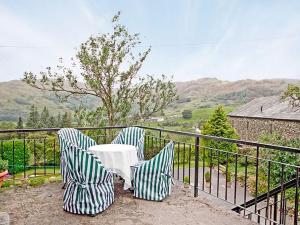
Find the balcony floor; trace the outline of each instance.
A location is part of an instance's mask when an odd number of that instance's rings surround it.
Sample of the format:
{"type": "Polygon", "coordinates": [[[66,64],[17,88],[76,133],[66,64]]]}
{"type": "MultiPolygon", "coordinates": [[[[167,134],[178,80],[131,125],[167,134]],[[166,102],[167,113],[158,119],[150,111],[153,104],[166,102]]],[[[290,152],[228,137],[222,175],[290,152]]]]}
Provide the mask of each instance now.
{"type": "Polygon", "coordinates": [[[185,224],[192,225],[196,224],[207,225],[222,225],[255,224],[226,209],[218,204],[219,200],[214,201],[202,194],[197,198],[193,198],[191,190],[184,188],[178,184],[173,188],[172,196],[166,199],[162,202],[154,202],[136,199],[132,199],[130,192],[124,192],[120,194],[120,188],[117,187],[117,194],[115,202],[110,208],[95,217],[82,216],[67,213],[62,210],[62,201],[63,191],[60,183],[53,183],[35,188],[14,188],[0,193],[0,212],[5,212],[9,213],[11,224],[73,224],[103,224],[107,225],[120,224],[124,225],[139,224],[143,225],[158,224],[185,224]]]}

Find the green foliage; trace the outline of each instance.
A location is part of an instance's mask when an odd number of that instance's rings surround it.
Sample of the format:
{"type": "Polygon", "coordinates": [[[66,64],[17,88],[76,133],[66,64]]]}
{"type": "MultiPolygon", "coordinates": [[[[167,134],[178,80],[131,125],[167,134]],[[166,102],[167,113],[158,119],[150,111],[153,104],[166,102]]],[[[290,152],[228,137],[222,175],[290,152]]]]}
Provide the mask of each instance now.
{"type": "Polygon", "coordinates": [[[13,146],[13,141],[4,141],[3,144],[3,159],[8,161],[8,170],[10,174],[14,174],[24,170],[24,163],[26,168],[28,165],[30,153],[28,147],[24,147],[23,141],[15,141],[14,144],[14,149],[13,146]]]}
{"type": "Polygon", "coordinates": [[[29,178],[28,181],[31,186],[36,187],[44,184],[45,182],[45,178],[43,177],[32,177],[34,178],[29,178]]]}
{"type": "Polygon", "coordinates": [[[8,162],[9,161],[5,160],[0,159],[0,173],[7,170],[8,168],[8,162]]]}
{"type": "MultiPolygon", "coordinates": [[[[218,106],[203,127],[202,134],[220,137],[235,139],[239,138],[234,129],[228,120],[227,115],[223,107],[224,106],[218,106]]],[[[207,148],[209,148],[221,150],[229,152],[236,152],[237,150],[237,145],[233,143],[219,141],[203,138],[202,138],[201,142],[201,146],[207,148]]],[[[220,152],[220,163],[225,163],[226,159],[226,153],[220,152]]],[[[231,158],[231,155],[229,155],[229,158],[231,158]]]]}
{"type": "MultiPolygon", "coordinates": [[[[276,150],[261,149],[263,155],[264,154],[266,158],[270,159],[270,160],[287,164],[294,165],[300,165],[300,159],[299,154],[282,151],[276,150]]],[[[265,134],[260,136],[260,142],[264,143],[277,145],[284,146],[299,148],[300,144],[300,138],[292,139],[287,139],[278,134],[265,134]]],[[[271,181],[271,186],[275,186],[279,185],[281,181],[281,177],[282,165],[279,163],[271,163],[271,172],[270,174],[272,178],[271,181]]],[[[295,175],[296,170],[295,167],[289,166],[285,166],[284,171],[284,182],[291,180],[295,175]]],[[[267,172],[267,163],[263,163],[263,169],[267,172]]]]}
{"type": "Polygon", "coordinates": [[[288,99],[289,103],[294,107],[300,107],[300,87],[296,85],[290,84],[289,84],[287,88],[284,92],[281,98],[285,100],[288,99]]]}
{"type": "Polygon", "coordinates": [[[55,128],[57,123],[55,117],[54,116],[50,116],[48,123],[49,124],[48,127],[51,128],[55,128]]]}
{"type": "Polygon", "coordinates": [[[182,113],[182,117],[185,119],[191,119],[192,117],[192,111],[190,110],[184,110],[182,113]]]}
{"type": "Polygon", "coordinates": [[[184,176],[183,182],[185,183],[183,184],[189,184],[190,180],[189,181],[189,176],[184,176]]]}
{"type": "Polygon", "coordinates": [[[39,128],[40,126],[40,117],[39,113],[37,109],[38,108],[33,105],[32,104],[29,115],[27,119],[26,126],[28,128],[39,128]]]}
{"type": "Polygon", "coordinates": [[[72,127],[72,118],[70,113],[65,112],[65,113],[62,118],[61,128],[62,127],[72,127]]]}
{"type": "Polygon", "coordinates": [[[54,154],[54,141],[56,141],[55,136],[55,134],[47,135],[42,135],[45,137],[41,137],[41,134],[37,133],[32,133],[27,136],[28,140],[26,144],[30,152],[30,157],[29,164],[32,165],[36,164],[37,166],[41,166],[46,165],[50,165],[59,164],[59,147],[58,143],[55,143],[56,145],[55,152],[54,154]]]}
{"type": "Polygon", "coordinates": [[[16,128],[17,129],[23,129],[24,127],[22,117],[19,117],[18,122],[16,128]]]}
{"type": "Polygon", "coordinates": [[[98,105],[97,110],[106,120],[110,126],[125,124],[134,120],[144,119],[150,116],[154,113],[160,112],[170,104],[177,99],[175,85],[163,75],[160,79],[155,79],[151,76],[147,76],[143,77],[139,76],[140,70],[150,51],[150,47],[143,52],[140,52],[135,48],[141,43],[139,34],[131,34],[124,25],[119,23],[120,12],[112,18],[113,29],[111,33],[107,33],[96,36],[91,36],[88,40],[81,44],[75,58],[71,59],[71,67],[67,67],[61,58],[56,71],[54,71],[48,66],[45,71],[40,72],[40,77],[30,72],[25,72],[23,81],[31,86],[36,88],[53,92],[59,97],[61,101],[65,101],[71,97],[76,97],[91,96],[97,99],[98,105]],[[85,84],[80,84],[81,79],[85,84]],[[81,78],[76,75],[80,74],[81,78]]]}
{"type": "Polygon", "coordinates": [[[42,110],[39,123],[40,123],[39,127],[43,127],[45,128],[49,127],[49,111],[47,107],[45,105],[43,109],[44,110],[42,110]]]}
{"type": "Polygon", "coordinates": [[[0,121],[0,128],[3,129],[14,129],[15,127],[15,123],[11,122],[4,121],[0,121]]]}
{"type": "Polygon", "coordinates": [[[13,186],[13,181],[11,180],[4,180],[2,184],[2,188],[6,188],[11,186],[12,184],[13,186]]]}
{"type": "Polygon", "coordinates": [[[205,173],[205,180],[207,183],[210,182],[210,173],[211,172],[207,171],[205,173]]]}

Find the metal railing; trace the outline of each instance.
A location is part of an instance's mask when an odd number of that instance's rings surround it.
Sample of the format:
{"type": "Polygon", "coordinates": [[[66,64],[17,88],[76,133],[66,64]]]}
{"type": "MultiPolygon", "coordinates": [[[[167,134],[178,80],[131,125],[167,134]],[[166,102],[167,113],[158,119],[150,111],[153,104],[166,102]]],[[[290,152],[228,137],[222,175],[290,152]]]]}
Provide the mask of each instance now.
{"type": "MultiPolygon", "coordinates": [[[[281,161],[274,160],[272,156],[280,154],[291,154],[295,157],[300,157],[300,149],[296,148],[259,143],[198,134],[143,126],[138,126],[146,130],[145,145],[145,158],[149,159],[159,152],[171,139],[175,142],[175,151],[173,167],[173,177],[180,182],[189,183],[193,188],[194,197],[198,197],[199,191],[205,192],[235,206],[235,210],[250,219],[256,217],[256,222],[267,224],[298,224],[299,180],[299,165],[294,165],[281,161]]],[[[59,148],[56,133],[60,128],[42,129],[0,130],[0,157],[9,159],[9,168],[12,173],[12,179],[24,178],[29,176],[59,174],[59,148]]],[[[117,127],[87,128],[77,128],[93,138],[100,144],[105,143],[110,143],[119,130],[127,126],[119,126],[117,127]]]]}

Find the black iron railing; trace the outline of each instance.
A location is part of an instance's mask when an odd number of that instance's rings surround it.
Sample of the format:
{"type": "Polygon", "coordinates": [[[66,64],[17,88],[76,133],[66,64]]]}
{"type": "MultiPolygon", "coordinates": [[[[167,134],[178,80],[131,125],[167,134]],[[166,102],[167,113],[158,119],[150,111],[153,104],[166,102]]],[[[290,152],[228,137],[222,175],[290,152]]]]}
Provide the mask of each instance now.
{"type": "MultiPolygon", "coordinates": [[[[175,142],[175,153],[173,167],[173,177],[180,182],[189,183],[193,188],[194,196],[197,197],[199,190],[207,193],[235,206],[234,210],[248,218],[263,224],[298,224],[299,180],[299,165],[294,165],[281,161],[273,161],[273,156],[280,153],[291,154],[295,157],[300,157],[300,149],[225,138],[210,136],[187,132],[183,132],[151,127],[138,126],[146,130],[145,145],[145,158],[149,159],[159,152],[171,139],[175,142]]],[[[9,160],[9,169],[12,175],[12,179],[17,179],[29,176],[59,174],[60,151],[56,134],[59,128],[44,129],[0,130],[0,156],[9,160]]],[[[77,128],[95,139],[98,144],[109,143],[123,126],[116,127],[88,128],[77,128]]]]}

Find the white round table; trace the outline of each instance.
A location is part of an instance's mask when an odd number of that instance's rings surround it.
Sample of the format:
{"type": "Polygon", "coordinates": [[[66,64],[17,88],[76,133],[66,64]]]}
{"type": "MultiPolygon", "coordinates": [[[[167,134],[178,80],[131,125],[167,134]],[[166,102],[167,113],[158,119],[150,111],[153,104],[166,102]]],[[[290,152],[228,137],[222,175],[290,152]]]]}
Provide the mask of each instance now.
{"type": "Polygon", "coordinates": [[[110,169],[117,174],[122,177],[125,181],[124,186],[124,190],[125,190],[131,187],[131,168],[129,167],[136,165],[138,162],[137,151],[136,147],[131,145],[117,144],[101,144],[103,145],[99,145],[91,146],[88,150],[88,151],[94,154],[101,161],[105,168],[110,169]]]}

